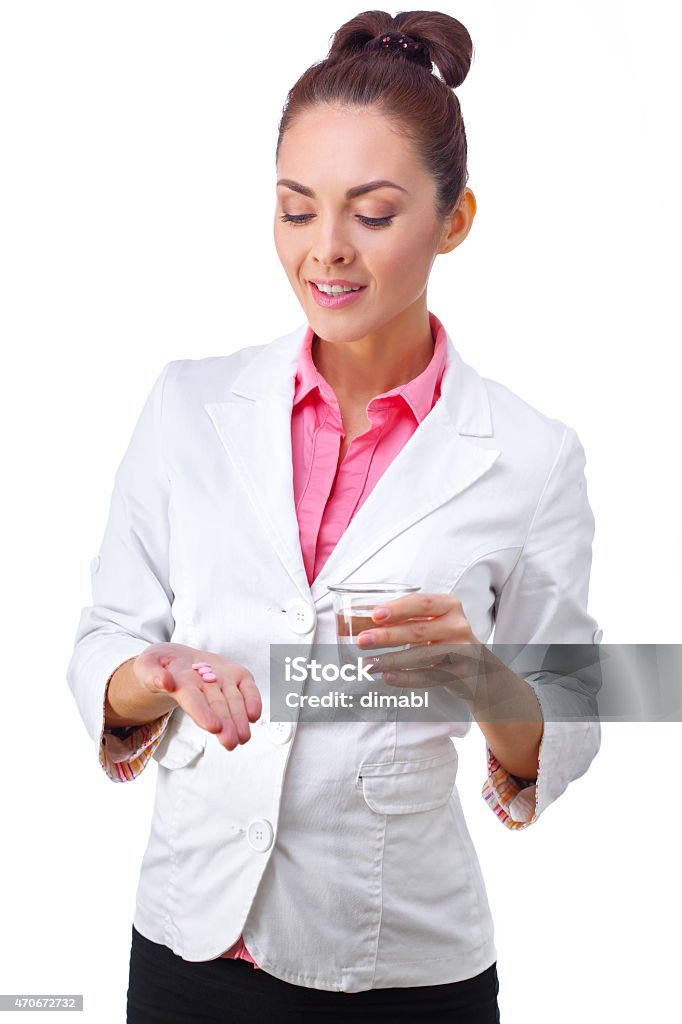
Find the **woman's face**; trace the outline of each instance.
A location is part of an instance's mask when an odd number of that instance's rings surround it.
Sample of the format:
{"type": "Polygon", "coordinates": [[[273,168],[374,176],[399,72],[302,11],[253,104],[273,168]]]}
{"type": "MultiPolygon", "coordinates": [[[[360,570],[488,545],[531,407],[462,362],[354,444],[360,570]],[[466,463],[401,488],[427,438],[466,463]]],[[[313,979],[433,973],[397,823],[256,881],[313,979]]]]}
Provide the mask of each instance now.
{"type": "Polygon", "coordinates": [[[282,138],[277,165],[277,201],[274,226],[275,244],[280,261],[315,333],[328,340],[347,341],[365,337],[393,320],[420,300],[426,310],[425,292],[431,268],[438,252],[451,250],[466,233],[455,239],[450,220],[444,225],[437,222],[435,214],[435,182],[419,163],[413,145],[390,129],[386,120],[375,108],[351,109],[319,105],[297,118],[282,138]],[[364,287],[349,303],[328,308],[318,302],[312,279],[350,282],[364,287]],[[379,180],[393,182],[394,187],[385,184],[357,195],[347,193],[379,180]]]}

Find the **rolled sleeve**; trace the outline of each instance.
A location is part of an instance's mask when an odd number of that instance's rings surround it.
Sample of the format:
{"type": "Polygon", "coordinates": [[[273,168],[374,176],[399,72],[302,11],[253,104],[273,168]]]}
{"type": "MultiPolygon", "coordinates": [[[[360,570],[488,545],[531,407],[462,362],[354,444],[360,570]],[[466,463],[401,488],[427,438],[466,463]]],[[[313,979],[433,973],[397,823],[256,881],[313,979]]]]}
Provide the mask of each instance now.
{"type": "Polygon", "coordinates": [[[575,430],[565,425],[560,446],[542,493],[519,559],[497,597],[493,653],[534,688],[544,719],[536,781],[522,780],[507,773],[486,745],[487,776],[482,789],[482,796],[504,826],[513,829],[528,827],[565,791],[570,782],[584,775],[599,748],[601,736],[596,697],[601,684],[599,645],[601,633],[594,618],[587,611],[594,521],[587,495],[585,475],[585,453],[575,430]]]}

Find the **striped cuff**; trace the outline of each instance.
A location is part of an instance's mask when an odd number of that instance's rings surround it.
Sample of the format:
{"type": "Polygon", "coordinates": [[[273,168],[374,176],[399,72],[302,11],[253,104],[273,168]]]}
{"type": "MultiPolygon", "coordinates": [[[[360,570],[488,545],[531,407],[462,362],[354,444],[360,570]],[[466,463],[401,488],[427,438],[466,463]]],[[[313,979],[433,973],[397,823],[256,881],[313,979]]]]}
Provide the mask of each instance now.
{"type": "Polygon", "coordinates": [[[109,779],[114,782],[132,781],[140,775],[150,760],[164,733],[174,708],[150,723],[145,723],[138,726],[112,727],[104,728],[106,702],[109,684],[115,672],[133,658],[129,658],[114,669],[105,685],[102,714],[102,727],[99,749],[99,760],[102,768],[109,779]]]}
{"type": "Polygon", "coordinates": [[[482,795],[491,809],[505,826],[510,829],[522,829],[533,823],[537,816],[538,791],[541,769],[541,750],[537,777],[535,781],[525,780],[511,774],[503,768],[492,753],[489,747],[486,747],[487,754],[488,776],[482,788],[482,795]]]}

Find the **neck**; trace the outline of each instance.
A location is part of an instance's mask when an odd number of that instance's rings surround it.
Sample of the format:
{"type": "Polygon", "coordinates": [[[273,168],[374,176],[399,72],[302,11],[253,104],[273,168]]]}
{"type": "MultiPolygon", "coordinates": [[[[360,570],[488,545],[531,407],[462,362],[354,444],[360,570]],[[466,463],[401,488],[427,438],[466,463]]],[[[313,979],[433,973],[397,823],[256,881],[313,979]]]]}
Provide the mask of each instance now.
{"type": "Polygon", "coordinates": [[[339,398],[359,400],[365,403],[375,396],[407,383],[423,372],[433,357],[434,343],[427,309],[423,307],[417,313],[409,310],[398,318],[358,339],[347,342],[328,341],[315,334],[311,351],[315,366],[339,398]]]}

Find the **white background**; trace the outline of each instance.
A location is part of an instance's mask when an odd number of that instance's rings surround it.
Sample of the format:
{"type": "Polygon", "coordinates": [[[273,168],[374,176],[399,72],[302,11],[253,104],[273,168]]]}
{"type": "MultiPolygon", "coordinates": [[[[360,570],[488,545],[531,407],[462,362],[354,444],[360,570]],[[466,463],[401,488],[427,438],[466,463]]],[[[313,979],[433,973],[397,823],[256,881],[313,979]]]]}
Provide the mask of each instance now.
{"type": "MultiPolygon", "coordinates": [[[[150,824],[156,765],[133,784],[113,785],[103,774],[64,678],[80,608],[89,602],[89,561],[99,548],[116,468],[149,388],[166,360],[222,354],[270,340],[300,324],[303,314],[278,261],[272,238],[277,125],[287,90],[307,66],[325,56],[332,33],[363,6],[298,2],[268,7],[219,2],[27,2],[0,3],[0,264],[2,356],[2,607],[4,670],[0,992],[84,993],[86,1024],[116,1024],[124,1020],[130,935],[138,871],[150,824]]],[[[681,27],[671,3],[464,0],[437,6],[465,23],[476,45],[471,74],[457,92],[464,113],[478,214],[466,243],[435,262],[427,305],[443,320],[465,361],[577,430],[587,453],[588,490],[596,522],[590,607],[610,643],[680,643],[678,620],[682,546],[679,500],[679,292],[679,81],[674,76],[681,27]]],[[[484,740],[475,725],[462,746],[459,787],[495,914],[502,1021],[509,1024],[676,1020],[680,898],[677,763],[682,725],[607,724],[594,765],[528,830],[508,832],[483,802],[484,740]]]]}

